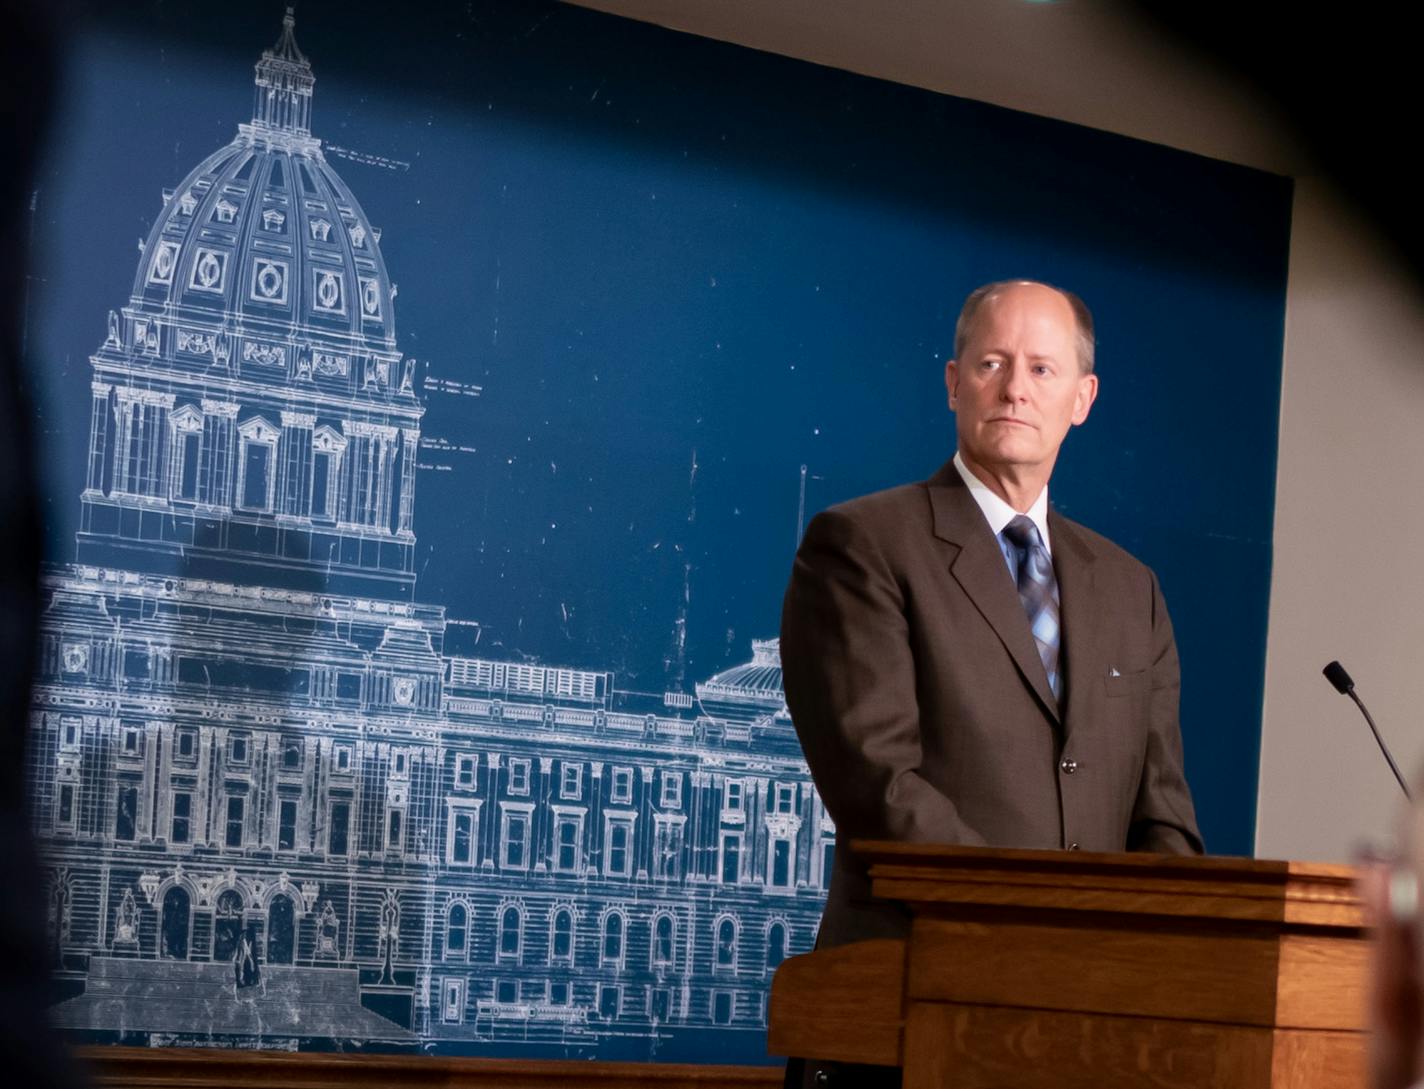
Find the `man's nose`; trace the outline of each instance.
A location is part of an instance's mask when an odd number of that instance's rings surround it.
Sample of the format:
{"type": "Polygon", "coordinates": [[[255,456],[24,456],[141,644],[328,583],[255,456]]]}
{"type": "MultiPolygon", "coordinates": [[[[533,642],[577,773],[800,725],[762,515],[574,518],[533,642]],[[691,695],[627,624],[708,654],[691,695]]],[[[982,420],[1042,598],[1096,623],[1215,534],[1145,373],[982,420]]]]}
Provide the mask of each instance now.
{"type": "Polygon", "coordinates": [[[1011,402],[1016,402],[1024,399],[1027,394],[1027,367],[1021,362],[1016,360],[1007,362],[1001,373],[1000,395],[1003,400],[1011,402]]]}

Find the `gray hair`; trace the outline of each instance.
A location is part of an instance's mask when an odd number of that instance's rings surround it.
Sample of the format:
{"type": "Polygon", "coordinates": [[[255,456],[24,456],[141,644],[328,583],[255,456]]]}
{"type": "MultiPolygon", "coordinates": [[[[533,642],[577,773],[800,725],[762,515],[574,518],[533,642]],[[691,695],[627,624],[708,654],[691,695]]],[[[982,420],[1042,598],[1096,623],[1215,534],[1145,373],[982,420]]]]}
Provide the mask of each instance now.
{"type": "Polygon", "coordinates": [[[1076,322],[1078,358],[1081,373],[1087,375],[1093,372],[1095,353],[1095,335],[1092,314],[1081,298],[1073,292],[1039,281],[1020,279],[993,282],[974,289],[965,300],[956,324],[954,346],[954,355],[957,360],[962,355],[980,310],[987,301],[1009,287],[1022,286],[1040,286],[1058,293],[1070,306],[1076,322]]]}

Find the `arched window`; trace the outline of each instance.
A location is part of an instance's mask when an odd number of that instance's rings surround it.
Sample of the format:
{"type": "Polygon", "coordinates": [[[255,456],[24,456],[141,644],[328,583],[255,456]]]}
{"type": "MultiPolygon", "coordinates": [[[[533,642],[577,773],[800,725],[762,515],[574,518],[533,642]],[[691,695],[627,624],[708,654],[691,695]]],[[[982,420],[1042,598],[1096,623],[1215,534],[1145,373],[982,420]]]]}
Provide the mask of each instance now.
{"type": "Polygon", "coordinates": [[[186,890],[178,885],[174,885],[165,894],[161,902],[160,955],[167,958],[186,959],[188,954],[191,922],[190,898],[186,890]]]}
{"type": "Polygon", "coordinates": [[[520,955],[522,943],[522,915],[517,907],[511,905],[504,908],[500,915],[498,942],[498,949],[500,957],[516,958],[520,955]]]}
{"type": "Polygon", "coordinates": [[[214,961],[224,962],[232,960],[236,952],[242,928],[242,914],[243,908],[241,896],[236,890],[228,889],[218,897],[215,916],[212,955],[214,961]]]}
{"type": "Polygon", "coordinates": [[[735,920],[728,916],[724,916],[716,923],[715,968],[726,970],[735,970],[737,951],[737,928],[735,920]]]}
{"type": "Polygon", "coordinates": [[[560,908],[554,914],[551,927],[550,948],[550,960],[572,962],[574,943],[574,914],[569,908],[560,908]]]}
{"type": "Polygon", "coordinates": [[[466,948],[468,924],[468,910],[464,904],[457,902],[450,906],[447,917],[445,951],[447,955],[464,953],[466,948]]]}
{"type": "Polygon", "coordinates": [[[277,894],[271,898],[268,911],[267,961],[273,964],[293,964],[295,959],[296,931],[295,907],[291,898],[283,894],[277,894]]]}
{"type": "Polygon", "coordinates": [[[780,922],[775,922],[769,928],[767,934],[767,968],[774,971],[786,958],[786,952],[787,934],[785,925],[780,922]]]}
{"type": "Polygon", "coordinates": [[[609,914],[604,918],[602,940],[602,954],[601,959],[603,964],[622,964],[624,952],[625,921],[622,914],[616,911],[609,914]]]}
{"type": "Polygon", "coordinates": [[[674,961],[675,925],[672,915],[667,914],[659,914],[654,921],[651,955],[652,968],[671,967],[674,961]]]}

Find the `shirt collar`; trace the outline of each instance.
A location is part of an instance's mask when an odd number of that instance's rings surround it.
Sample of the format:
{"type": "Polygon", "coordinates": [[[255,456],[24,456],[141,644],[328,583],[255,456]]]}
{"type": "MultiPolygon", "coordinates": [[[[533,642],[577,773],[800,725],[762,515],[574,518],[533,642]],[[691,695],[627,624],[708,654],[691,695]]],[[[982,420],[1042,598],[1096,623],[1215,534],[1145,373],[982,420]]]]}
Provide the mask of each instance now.
{"type": "MultiPolygon", "coordinates": [[[[1020,514],[1014,509],[968,469],[957,450],[953,459],[953,464],[986,518],[993,533],[998,536],[1012,519],[1020,514]]],[[[1045,486],[1026,513],[1038,530],[1045,549],[1051,557],[1052,551],[1048,528],[1048,490],[1045,486]]]]}

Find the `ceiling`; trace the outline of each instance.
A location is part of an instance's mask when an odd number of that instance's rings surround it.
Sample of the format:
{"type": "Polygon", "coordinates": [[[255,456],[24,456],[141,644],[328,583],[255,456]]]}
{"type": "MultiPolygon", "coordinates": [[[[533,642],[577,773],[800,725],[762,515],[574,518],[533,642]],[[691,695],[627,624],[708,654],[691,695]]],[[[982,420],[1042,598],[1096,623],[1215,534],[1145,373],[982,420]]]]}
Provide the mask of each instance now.
{"type": "Polygon", "coordinates": [[[1097,128],[1279,173],[1300,174],[1303,158],[1273,114],[1241,86],[1142,23],[1128,6],[1107,2],[1006,0],[565,0],[575,4],[761,50],[1097,128]]]}

